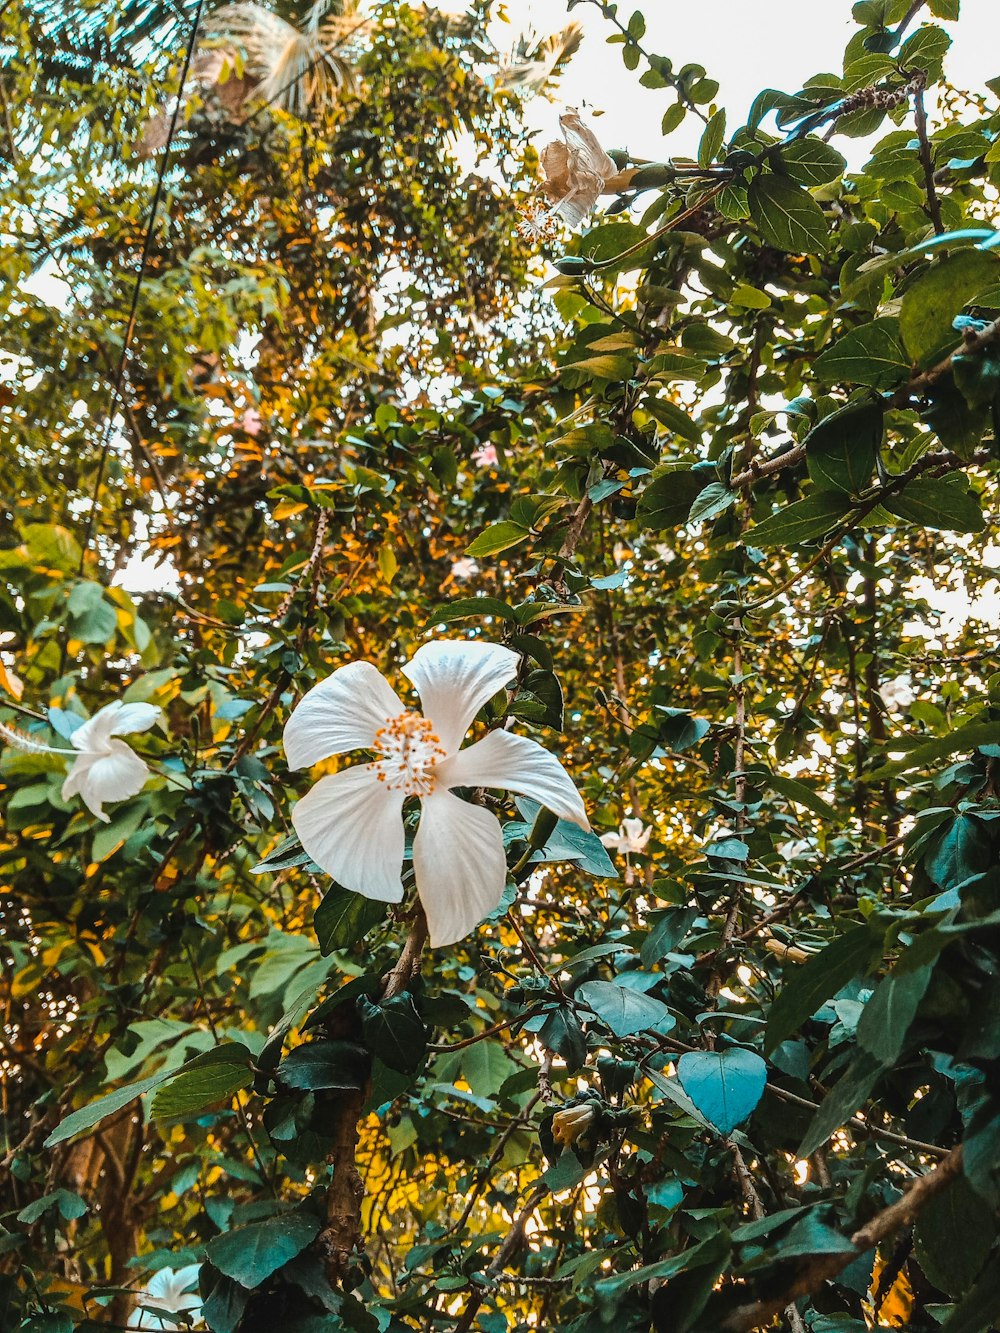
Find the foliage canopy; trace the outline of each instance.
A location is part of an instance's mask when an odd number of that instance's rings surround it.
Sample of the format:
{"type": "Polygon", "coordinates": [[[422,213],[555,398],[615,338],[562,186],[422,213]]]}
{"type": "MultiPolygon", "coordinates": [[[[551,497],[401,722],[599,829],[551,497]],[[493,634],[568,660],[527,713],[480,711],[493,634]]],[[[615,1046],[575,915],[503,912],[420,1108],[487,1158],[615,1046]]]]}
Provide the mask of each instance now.
{"type": "Polygon", "coordinates": [[[458,18],[407,3],[234,6],[12,0],[2,10],[0,722],[3,1011],[0,1326],[29,1333],[120,1327],[173,1310],[168,1279],[189,1268],[211,1333],[399,1333],[413,1329],[668,1333],[781,1327],[836,1333],[888,1325],[978,1333],[1000,1319],[1000,709],[995,528],[1000,390],[1000,84],[956,90],[942,72],[960,0],[859,0],[846,53],[796,90],[763,89],[742,126],[728,119],[709,71],[647,50],[643,15],[596,0],[613,58],[663,98],[662,162],[613,151],[599,209],[581,229],[530,242],[540,156],[524,124],[522,99],[551,81],[579,34],[522,46],[506,64],[489,39],[490,0],[458,18]],[[502,819],[510,878],[500,907],[460,944],[431,951],[417,898],[387,906],[331,881],[297,843],[290,817],[311,779],[286,767],[281,728],[305,691],[346,661],[369,660],[391,678],[428,636],[500,641],[521,655],[515,683],[484,706],[476,728],[530,734],[562,761],[585,799],[592,833],[497,789],[464,793],[502,819]],[[63,785],[74,731],[114,699],[163,710],[134,745],[152,776],[103,822],[63,785]],[[697,159],[671,157],[670,135],[693,117],[703,122],[697,159]],[[171,572],[129,593],[133,555],[171,572]]]}

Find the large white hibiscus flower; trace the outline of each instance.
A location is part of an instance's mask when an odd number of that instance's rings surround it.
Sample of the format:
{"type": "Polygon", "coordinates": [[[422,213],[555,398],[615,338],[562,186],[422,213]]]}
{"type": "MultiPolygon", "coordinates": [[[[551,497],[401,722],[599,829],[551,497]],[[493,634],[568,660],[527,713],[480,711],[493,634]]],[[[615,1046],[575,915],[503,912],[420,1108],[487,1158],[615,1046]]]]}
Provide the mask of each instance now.
{"type": "Polygon", "coordinates": [[[417,888],[426,915],[432,946],[451,944],[469,934],[499,903],[506,880],[506,860],[500,823],[492,813],[453,794],[453,788],[499,788],[525,795],[585,829],[590,828],[582,801],[564,767],[536,741],[497,730],[462,750],[461,741],[481,707],[515,677],[519,658],[502,645],[443,639],[422,646],[402,670],[420,694],[424,715],[409,710],[373,664],[351,662],[311,689],[297,705],[284,729],[284,746],[290,768],[299,769],[356,748],[373,751],[375,759],[321,778],[293,809],[292,821],[306,852],[339,883],[370,898],[391,902],[401,901],[404,846],[403,804],[408,796],[421,800],[421,816],[412,851],[417,888]]]}

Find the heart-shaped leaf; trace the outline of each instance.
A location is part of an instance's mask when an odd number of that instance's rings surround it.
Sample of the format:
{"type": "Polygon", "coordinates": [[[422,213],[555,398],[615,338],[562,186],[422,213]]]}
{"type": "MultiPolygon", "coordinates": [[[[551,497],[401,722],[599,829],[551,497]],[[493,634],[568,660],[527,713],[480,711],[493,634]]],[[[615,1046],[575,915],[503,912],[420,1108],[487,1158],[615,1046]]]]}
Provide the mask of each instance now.
{"type": "Polygon", "coordinates": [[[677,1074],[685,1092],[701,1113],[725,1135],[751,1116],[762,1097],[767,1079],[766,1062],[754,1052],[735,1047],[718,1052],[687,1052],[678,1061],[677,1074]]]}

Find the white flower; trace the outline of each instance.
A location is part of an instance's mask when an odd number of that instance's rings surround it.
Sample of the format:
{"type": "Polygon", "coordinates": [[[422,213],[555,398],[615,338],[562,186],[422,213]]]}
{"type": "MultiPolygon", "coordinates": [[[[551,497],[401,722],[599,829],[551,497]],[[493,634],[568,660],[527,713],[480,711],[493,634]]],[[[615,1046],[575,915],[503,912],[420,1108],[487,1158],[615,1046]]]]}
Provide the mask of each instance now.
{"type": "Polygon", "coordinates": [[[60,793],[65,801],[78,794],[94,815],[105,823],[111,822],[102,809],[103,802],[124,800],[138,794],[150,774],[147,764],[124,742],[115,738],[119,735],[147,730],[157,719],[161,711],[159,707],[145,703],[125,703],[115,700],[78,727],[70,738],[72,749],[48,746],[13,728],[0,724],[0,735],[16,747],[34,753],[49,753],[75,756],[60,793]]]}
{"type": "Polygon", "coordinates": [[[600,840],[605,847],[626,854],[638,854],[645,850],[652,832],[652,826],[643,827],[642,818],[625,818],[619,828],[618,833],[610,832],[602,835],[600,840]]]}
{"type": "Polygon", "coordinates": [[[105,706],[71,735],[70,742],[78,754],[70,769],[62,789],[63,800],[78,794],[96,817],[106,823],[111,821],[101,808],[104,802],[128,799],[141,791],[150,773],[147,764],[118,736],[146,730],[157,720],[161,711],[159,707],[145,703],[124,703],[119,700],[105,706]]]}
{"type": "Polygon", "coordinates": [[[468,557],[461,557],[452,563],[451,574],[455,579],[464,581],[473,577],[479,573],[479,567],[475,560],[468,557]]]}
{"type": "Polygon", "coordinates": [[[558,213],[571,228],[578,226],[594,206],[609,180],[619,172],[616,164],[604,150],[591,130],[585,125],[576,110],[569,110],[559,118],[564,140],[551,142],[541,151],[540,162],[545,178],[542,185],[544,193],[553,203],[549,213],[558,213]]]}
{"type": "MultiPolygon", "coordinates": [[[[200,1264],[192,1264],[176,1270],[168,1268],[161,1269],[150,1278],[144,1289],[137,1294],[139,1304],[154,1307],[158,1310],[171,1313],[190,1313],[196,1322],[201,1316],[202,1302],[197,1290],[200,1264]]],[[[138,1309],[132,1313],[127,1326],[130,1330],[177,1330],[188,1327],[187,1321],[175,1320],[138,1309]]]]}
{"type": "Polygon", "coordinates": [[[404,846],[403,803],[408,796],[421,800],[420,824],[413,845],[414,871],[433,946],[451,944],[469,934],[499,903],[506,881],[506,861],[501,826],[493,814],[452,794],[453,788],[502,788],[525,795],[586,830],[589,826],[582,801],[564,767],[535,741],[497,729],[463,750],[459,744],[482,706],[516,676],[518,654],[497,644],[442,639],[422,646],[402,670],[420,694],[424,715],[408,710],[378,670],[368,662],[351,662],[311,689],[295,708],[283,732],[288,765],[295,770],[356,748],[375,752],[375,759],[321,778],[293,809],[292,821],[305,850],[335,881],[372,899],[400,902],[404,846]]]}

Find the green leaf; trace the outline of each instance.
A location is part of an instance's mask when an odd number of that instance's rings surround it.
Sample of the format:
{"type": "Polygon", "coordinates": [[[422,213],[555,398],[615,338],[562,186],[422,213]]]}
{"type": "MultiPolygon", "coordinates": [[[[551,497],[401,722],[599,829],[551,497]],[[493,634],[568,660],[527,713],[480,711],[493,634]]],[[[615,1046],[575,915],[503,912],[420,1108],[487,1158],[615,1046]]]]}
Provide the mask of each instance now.
{"type": "Polygon", "coordinates": [[[721,1051],[685,1052],[677,1063],[677,1076],[694,1105],[723,1135],[727,1135],[753,1113],[763,1095],[767,1080],[766,1062],[757,1053],[738,1047],[732,1047],[721,1051]]]}
{"type": "Polygon", "coordinates": [[[821,382],[865,385],[881,390],[893,389],[909,378],[910,360],[903,342],[898,318],[885,315],[848,333],[823,352],[814,363],[814,371],[821,382]]]}
{"type": "Polygon", "coordinates": [[[50,1211],[56,1209],[64,1220],[69,1221],[77,1219],[85,1215],[88,1210],[88,1205],[77,1193],[61,1188],[32,1201],[17,1214],[17,1221],[30,1226],[50,1211]]]}
{"type": "Polygon", "coordinates": [[[846,169],[846,159],[833,146],[814,135],[805,135],[781,146],[780,159],[789,177],[799,185],[805,187],[816,187],[837,179],[846,169]]]}
{"type": "Polygon", "coordinates": [[[975,250],[962,250],[933,262],[904,292],[900,314],[900,332],[910,358],[922,367],[934,364],[955,348],[960,338],[953,326],[954,319],[977,294],[996,282],[1000,272],[1000,260],[986,252],[975,250]]]}
{"type": "Polygon", "coordinates": [[[249,1086],[252,1081],[252,1053],[240,1042],[224,1042],[186,1062],[156,1094],[152,1103],[151,1114],[154,1119],[196,1116],[220,1102],[228,1102],[236,1092],[249,1086]]]}
{"type": "Polygon", "coordinates": [[[514,609],[507,602],[486,596],[465,598],[442,604],[433,611],[426,622],[428,626],[452,623],[460,620],[484,617],[492,617],[508,621],[515,621],[514,609]]]}
{"type": "Polygon", "coordinates": [[[737,494],[721,482],[712,482],[704,488],[694,500],[689,515],[689,522],[704,522],[716,517],[736,503],[737,494]]]}
{"type": "Polygon", "coordinates": [[[821,420],[804,439],[809,474],[818,487],[831,488],[857,496],[870,482],[883,436],[884,405],[879,399],[847,404],[821,420]]]}
{"type": "Polygon", "coordinates": [[[607,354],[600,354],[565,363],[560,369],[560,373],[575,372],[582,372],[592,378],[603,379],[611,381],[625,381],[631,377],[635,368],[632,359],[621,355],[607,354]]]}
{"type": "Polygon", "coordinates": [[[159,1072],[115,1090],[73,1112],[62,1120],[46,1139],[43,1146],[51,1148],[98,1124],[172,1077],[175,1070],[159,1072]]]}
{"type": "MultiPolygon", "coordinates": [[[[879,781],[916,768],[924,767],[935,761],[961,751],[970,751],[982,746],[1000,743],[1000,722],[986,721],[965,724],[944,736],[925,741],[918,737],[913,739],[916,743],[908,745],[905,758],[888,762],[873,770],[869,776],[872,781],[879,781]]],[[[897,740],[892,748],[904,748],[897,740]]]]}
{"type": "Polygon", "coordinates": [[[663,1030],[661,1026],[667,1021],[672,1028],[675,1022],[666,1006],[655,998],[612,983],[593,981],[585,984],[578,989],[575,998],[595,1013],[615,1036],[624,1037],[646,1030],[663,1030]]]}
{"type": "MultiPolygon", "coordinates": [[[[599,837],[591,831],[582,829],[568,821],[558,820],[540,852],[532,859],[544,863],[567,862],[577,865],[584,872],[597,878],[618,878],[618,873],[599,837]]],[[[537,803],[522,797],[516,801],[518,810],[524,817],[524,821],[508,821],[504,828],[506,842],[528,838],[541,807],[537,803]]]]}
{"type": "Polygon", "coordinates": [[[954,1178],[944,1191],[932,1197],[920,1212],[914,1231],[915,1253],[922,1270],[934,1285],[955,1298],[963,1296],[971,1287],[986,1262],[997,1233],[997,1222],[992,1208],[970,1185],[962,1175],[954,1178]]]}
{"type": "Polygon", "coordinates": [[[859,1046],[870,1053],[887,1067],[893,1064],[899,1057],[921,1001],[929,985],[934,968],[932,963],[922,967],[883,979],[864,1008],[857,1029],[857,1038],[859,1046]]]}
{"type": "Polygon", "coordinates": [[[898,62],[901,68],[910,71],[924,71],[932,81],[941,75],[943,59],[951,44],[951,39],[945,31],[935,25],[922,24],[903,44],[899,51],[898,62]]]}
{"type": "Polygon", "coordinates": [[[1000,1265],[994,1263],[989,1265],[976,1284],[943,1325],[942,1333],[982,1333],[996,1328],[996,1322],[1000,1317],[1000,1265]]]}
{"type": "Polygon", "coordinates": [[[641,406],[662,426],[668,431],[691,443],[700,444],[704,434],[690,416],[670,400],[665,398],[645,398],[641,406]]]}
{"type": "Polygon", "coordinates": [[[336,950],[349,948],[367,935],[386,916],[387,904],[334,884],[327,892],[314,913],[314,927],[321,952],[325,956],[336,950]]]}
{"type": "Polygon", "coordinates": [[[209,1328],[215,1333],[235,1333],[249,1300],[249,1292],[244,1288],[206,1263],[202,1271],[202,1288],[205,1293],[203,1316],[209,1328]]]}
{"type": "Polygon", "coordinates": [[[816,491],[803,499],[786,506],[751,529],[749,539],[753,545],[763,547],[797,545],[825,535],[842,523],[850,513],[852,507],[849,498],[840,491],[816,491]]]}
{"type": "Polygon", "coordinates": [[[529,535],[529,531],[519,524],[507,521],[503,521],[494,524],[484,530],[465,550],[465,554],[472,557],[487,556],[495,554],[514,546],[525,540],[529,535]]]}
{"type": "Polygon", "coordinates": [[[939,830],[930,849],[923,858],[923,868],[930,878],[941,890],[956,887],[995,864],[992,840],[985,825],[971,815],[959,814],[939,830]]]}
{"type": "Polygon", "coordinates": [[[808,254],[825,252],[829,237],[827,222],[821,208],[809,193],[787,177],[774,174],[759,174],[751,182],[748,189],[748,205],[751,216],[766,243],[784,251],[808,254]]]}
{"type": "Polygon", "coordinates": [[[911,481],[900,494],[887,496],[883,502],[886,509],[894,515],[928,528],[962,532],[980,532],[986,525],[979,499],[971,489],[968,479],[963,473],[943,477],[918,477],[911,481]]]}
{"type": "Polygon", "coordinates": [[[366,1044],[389,1068],[405,1073],[413,1073],[420,1067],[426,1052],[427,1031],[416,1009],[411,995],[405,993],[375,1004],[363,995],[356,1000],[366,1044]]]}
{"type": "Polygon", "coordinates": [[[805,807],[824,820],[836,820],[837,813],[834,807],[801,781],[769,773],[766,779],[767,785],[787,798],[791,802],[805,807]]]}
{"type": "Polygon", "coordinates": [[[291,1213],[233,1230],[216,1237],[207,1244],[206,1253],[211,1264],[224,1275],[246,1288],[254,1289],[308,1246],[320,1231],[320,1218],[304,1213],[291,1213]]]}
{"type": "Polygon", "coordinates": [[[699,144],[697,161],[702,166],[709,166],[715,161],[719,154],[725,139],[726,121],[726,113],[724,109],[719,109],[709,119],[704,130],[699,144]]]}
{"type": "Polygon", "coordinates": [[[287,1055],[277,1069],[277,1078],[288,1087],[310,1091],[329,1089],[347,1090],[364,1088],[368,1077],[369,1059],[365,1048],[354,1042],[323,1039],[301,1043],[287,1055]]]}
{"type": "Polygon", "coordinates": [[[867,1051],[859,1051],[830,1093],[826,1097],[813,1119],[796,1156],[802,1158],[810,1157],[838,1129],[861,1108],[883,1072],[883,1065],[867,1051]]]}
{"type": "Polygon", "coordinates": [[[568,1074],[574,1073],[585,1064],[587,1049],[585,1035],[573,1011],[564,1006],[550,1011],[538,1033],[538,1038],[542,1045],[563,1060],[568,1074]]]}
{"type": "Polygon", "coordinates": [[[765,1053],[769,1053],[795,1032],[829,999],[854,978],[865,974],[878,953],[882,941],[867,924],[849,929],[795,972],[778,993],[769,1013],[764,1042],[765,1053]]]}
{"type": "Polygon", "coordinates": [[[702,473],[683,469],[675,469],[656,476],[644,489],[637,505],[636,516],[643,528],[659,531],[678,528],[687,521],[693,503],[701,491],[709,482],[709,478],[702,473]]]}

